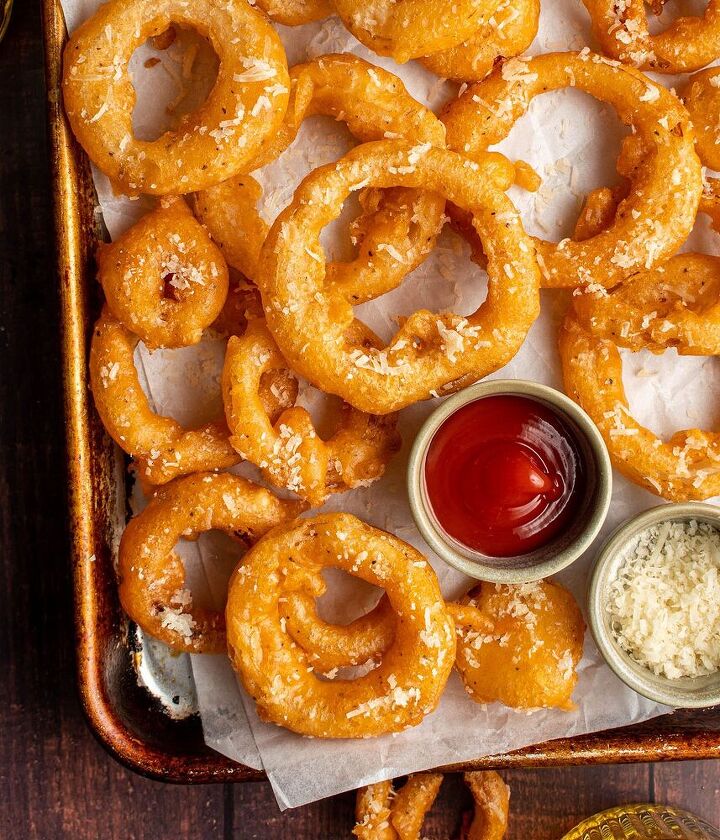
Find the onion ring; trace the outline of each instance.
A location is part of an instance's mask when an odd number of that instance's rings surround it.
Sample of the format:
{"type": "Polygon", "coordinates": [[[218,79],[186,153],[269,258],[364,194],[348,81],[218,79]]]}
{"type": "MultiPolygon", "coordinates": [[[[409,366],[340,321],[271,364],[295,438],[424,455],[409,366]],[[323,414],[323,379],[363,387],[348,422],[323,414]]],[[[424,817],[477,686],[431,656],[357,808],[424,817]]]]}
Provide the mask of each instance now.
{"type": "Polygon", "coordinates": [[[709,0],[704,15],[679,17],[660,33],[650,34],[644,0],[582,0],[591,18],[593,34],[605,52],[616,59],[640,69],[673,74],[689,72],[700,69],[720,57],[720,0],[709,0]]]}
{"type": "Polygon", "coordinates": [[[720,88],[720,72],[716,66],[692,75],[681,92],[682,98],[689,113],[695,129],[697,150],[702,163],[714,170],[720,170],[720,88]]]}
{"type": "MultiPolygon", "coordinates": [[[[397,136],[413,142],[444,146],[444,127],[434,114],[411,97],[398,77],[353,55],[323,55],[291,69],[291,97],[285,119],[277,135],[251,164],[254,170],[277,158],[294,141],[304,119],[314,116],[330,116],[345,123],[354,137],[363,142],[397,136]]],[[[445,203],[436,195],[418,190],[397,189],[385,191],[360,192],[363,213],[353,225],[358,254],[351,262],[335,262],[328,266],[328,281],[350,296],[354,303],[361,303],[396,287],[406,275],[421,263],[432,248],[442,225],[445,203]],[[402,262],[392,256],[403,253],[402,262]]],[[[247,175],[200,192],[196,198],[196,212],[224,253],[228,262],[252,280],[256,279],[258,254],[269,229],[255,208],[261,192],[258,183],[247,175]]]]}
{"type": "Polygon", "coordinates": [[[103,288],[109,309],[123,325],[137,335],[150,348],[188,346],[200,342],[204,330],[216,320],[226,300],[229,285],[227,268],[220,252],[182,199],[170,199],[148,214],[112,243],[99,245],[97,252],[98,278],[103,288]]]}
{"type": "MultiPolygon", "coordinates": [[[[133,355],[139,339],[127,330],[105,309],[95,326],[90,351],[90,380],[96,407],[105,428],[112,439],[127,453],[138,459],[140,477],[149,484],[163,484],[178,476],[197,471],[223,469],[239,463],[240,457],[230,444],[228,430],[224,421],[208,423],[197,429],[186,430],[174,419],[154,413],[140,385],[133,355]]],[[[266,407],[271,414],[294,404],[295,390],[286,386],[286,377],[281,373],[283,378],[261,383],[266,407]]]]}
{"type": "Polygon", "coordinates": [[[279,127],[287,107],[289,83],[286,60],[281,41],[270,23],[244,0],[229,0],[221,4],[208,0],[113,0],[100,6],[95,14],[73,32],[64,53],[63,91],[66,110],[73,132],[91,160],[125,193],[179,194],[198,190],[241,172],[279,127]],[[190,27],[209,40],[221,60],[217,80],[206,102],[194,112],[182,118],[177,128],[152,141],[138,140],[133,133],[132,116],[136,97],[127,66],[133,52],[148,39],[164,32],[172,24],[190,27]]]}
{"type": "Polygon", "coordinates": [[[369,737],[402,730],[419,723],[436,706],[451,670],[455,651],[454,627],[431,567],[415,549],[391,535],[373,528],[348,514],[325,514],[275,529],[249,551],[231,579],[226,614],[230,659],[249,694],[256,700],[259,716],[301,734],[327,738],[369,737]],[[335,566],[385,589],[396,616],[395,636],[377,668],[354,680],[321,681],[313,674],[311,657],[284,632],[278,609],[281,597],[304,586],[307,573],[318,574],[324,566],[335,566]]]}
{"type": "Polygon", "coordinates": [[[359,146],[338,162],[313,171],[299,187],[291,204],[276,220],[263,247],[258,278],[269,329],[291,367],[326,392],[335,393],[356,408],[367,413],[389,413],[443,391],[456,390],[502,366],[517,352],[539,310],[539,274],[532,245],[510,200],[503,194],[514,178],[513,166],[502,156],[487,154],[479,164],[445,150],[398,141],[385,141],[359,146]],[[360,184],[383,188],[396,185],[419,187],[439,193],[474,214],[474,226],[487,246],[489,279],[487,300],[468,318],[420,310],[407,318],[387,349],[376,350],[378,340],[362,322],[353,317],[352,304],[325,283],[323,253],[319,238],[321,229],[338,214],[346,197],[360,184]]]}
{"type": "Polygon", "coordinates": [[[172,549],[182,537],[194,537],[205,531],[216,529],[252,542],[279,524],[294,517],[304,509],[303,503],[279,499],[267,490],[232,474],[198,473],[172,483],[158,492],[143,511],[127,524],[120,543],[118,564],[120,601],[125,612],[148,633],[177,651],[218,653],[226,650],[224,613],[193,605],[192,594],[185,587],[184,565],[172,549]]]}
{"type": "Polygon", "coordinates": [[[500,702],[512,708],[550,708],[573,709],[571,696],[577,680],[576,667],[581,658],[585,626],[579,609],[571,593],[554,582],[542,581],[523,585],[478,584],[456,605],[448,605],[457,627],[458,639],[456,665],[468,694],[478,703],[500,702]]]}
{"type": "Polygon", "coordinates": [[[431,3],[423,0],[333,0],[336,12],[349,30],[360,42],[379,55],[389,56],[399,63],[404,63],[411,59],[429,55],[457,45],[473,35],[484,20],[492,14],[494,0],[435,0],[431,3]]]}
{"type": "MultiPolygon", "coordinates": [[[[391,780],[375,783],[359,789],[356,796],[356,823],[353,834],[361,840],[419,840],[425,816],[435,801],[444,777],[438,773],[410,774],[405,784],[396,793],[391,780]]],[[[495,771],[476,771],[463,774],[463,778],[472,793],[475,807],[474,815],[469,825],[463,824],[459,840],[502,840],[507,829],[510,791],[500,776],[495,771]]]]}
{"type": "Polygon", "coordinates": [[[287,365],[262,319],[250,323],[243,337],[231,337],[228,343],[222,378],[222,389],[228,426],[231,432],[230,443],[241,456],[260,467],[264,478],[273,484],[293,491],[315,506],[322,504],[331,493],[340,492],[377,480],[383,473],[387,462],[400,447],[401,441],[396,429],[397,415],[374,416],[365,414],[344,403],[332,436],[324,440],[318,435],[308,410],[295,406],[284,410],[273,424],[263,404],[261,386],[262,376],[287,370],[287,365]]]}
{"type": "Polygon", "coordinates": [[[418,773],[409,775],[404,785],[396,792],[391,780],[375,783],[357,790],[355,811],[356,825],[352,833],[361,840],[419,840],[425,816],[435,801],[444,777],[442,773],[418,773]]]}
{"type": "MultiPolygon", "coordinates": [[[[588,413],[602,434],[614,466],[630,480],[661,497],[674,501],[706,499],[720,494],[720,433],[694,429],[678,431],[666,442],[636,421],[631,414],[622,381],[622,361],[616,345],[608,339],[596,338],[582,327],[571,308],[560,331],[559,344],[566,392],[588,413]]],[[[680,305],[672,314],[674,319],[681,315],[680,321],[692,321],[680,305]]],[[[661,331],[652,331],[656,352],[660,347],[661,331]]],[[[720,354],[720,347],[716,347],[714,355],[720,354]]]]}
{"type": "Polygon", "coordinates": [[[465,41],[446,50],[422,57],[418,60],[428,69],[443,78],[469,82],[482,80],[491,72],[497,60],[518,56],[530,46],[537,33],[540,10],[540,0],[502,0],[487,21],[465,41]]]}
{"type": "Polygon", "coordinates": [[[567,239],[557,244],[535,239],[545,286],[560,287],[594,284],[611,287],[642,269],[661,263],[679,248],[692,228],[702,188],[701,166],[694,148],[694,133],[687,112],[676,97],[635,70],[586,51],[579,53],[557,53],[508,61],[483,82],[472,86],[446,108],[442,117],[447,126],[447,146],[476,158],[508,135],[513,125],[527,110],[533,98],[545,92],[573,86],[613,106],[622,121],[636,132],[631,141],[642,153],[642,161],[634,168],[629,195],[620,203],[612,227],[580,243],[567,239]]]}
{"type": "Polygon", "coordinates": [[[463,774],[463,778],[470,790],[473,797],[475,809],[473,819],[467,830],[461,833],[460,840],[502,840],[505,836],[508,825],[510,790],[498,773],[491,771],[474,771],[463,774]]]}

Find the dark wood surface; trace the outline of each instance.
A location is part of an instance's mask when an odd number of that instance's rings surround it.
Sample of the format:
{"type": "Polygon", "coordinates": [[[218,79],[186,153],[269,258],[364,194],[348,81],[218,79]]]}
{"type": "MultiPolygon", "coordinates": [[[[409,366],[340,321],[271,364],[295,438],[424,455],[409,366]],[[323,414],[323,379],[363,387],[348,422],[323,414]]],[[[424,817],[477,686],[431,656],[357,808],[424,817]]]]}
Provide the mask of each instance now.
{"type": "MultiPolygon", "coordinates": [[[[0,681],[1,724],[0,729],[0,838],[29,838],[173,838],[347,838],[352,824],[353,795],[345,795],[280,815],[268,785],[176,787],[148,781],[121,767],[98,745],[84,723],[75,692],[68,544],[64,511],[65,482],[56,282],[53,271],[53,240],[46,138],[39,3],[35,0],[18,0],[6,40],[0,46],[0,467],[1,554],[0,559],[0,655],[5,665],[0,681]]],[[[512,791],[512,819],[509,840],[556,840],[582,816],[622,801],[655,800],[684,805],[720,825],[720,763],[692,763],[506,772],[512,791]]],[[[459,779],[449,778],[426,824],[426,837],[449,838],[469,800],[459,779]]]]}

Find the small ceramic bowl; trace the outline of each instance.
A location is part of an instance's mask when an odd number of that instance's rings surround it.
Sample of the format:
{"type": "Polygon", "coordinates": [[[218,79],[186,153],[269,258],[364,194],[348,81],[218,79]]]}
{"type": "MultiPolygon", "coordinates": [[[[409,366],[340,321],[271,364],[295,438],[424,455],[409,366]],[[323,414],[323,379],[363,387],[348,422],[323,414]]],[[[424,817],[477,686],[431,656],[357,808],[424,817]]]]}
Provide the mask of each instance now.
{"type": "Polygon", "coordinates": [[[611,465],[605,444],[597,428],[585,412],[569,398],[553,388],[526,380],[495,380],[475,384],[448,398],[428,417],[417,436],[410,455],[407,474],[409,499],[413,517],[423,537],[430,547],[451,566],[476,579],[499,583],[520,583],[543,579],[568,566],[588,548],[598,533],[606,517],[610,501],[612,477],[611,465]],[[498,394],[523,396],[549,406],[565,420],[574,433],[586,466],[587,492],[572,527],[557,538],[529,553],[510,557],[493,557],[468,548],[448,535],[436,519],[428,498],[425,480],[425,460],[430,443],[440,426],[455,412],[467,404],[498,394]]]}
{"type": "Polygon", "coordinates": [[[668,521],[691,521],[705,522],[720,530],[720,508],[704,503],[691,502],[678,504],[662,504],[624,522],[611,535],[600,551],[589,581],[588,612],[591,631],[597,645],[606,662],[619,678],[638,693],[647,698],[677,708],[703,708],[720,704],[720,672],[699,677],[672,680],[655,674],[631,658],[615,640],[606,608],[609,586],[616,578],[623,561],[625,552],[640,533],[651,526],[668,521]]]}

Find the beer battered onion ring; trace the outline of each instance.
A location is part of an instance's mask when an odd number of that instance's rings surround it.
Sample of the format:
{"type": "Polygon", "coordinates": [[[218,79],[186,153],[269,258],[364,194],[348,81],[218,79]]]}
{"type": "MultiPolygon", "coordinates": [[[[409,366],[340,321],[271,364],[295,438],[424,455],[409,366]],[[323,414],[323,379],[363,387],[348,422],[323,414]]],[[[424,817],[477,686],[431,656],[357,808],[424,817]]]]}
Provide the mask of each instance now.
{"type": "MultiPolygon", "coordinates": [[[[382,139],[391,134],[413,142],[445,146],[445,127],[431,111],[418,103],[409,95],[398,77],[353,55],[339,54],[322,56],[291,69],[291,96],[285,119],[278,133],[253,162],[254,170],[273,161],[293,143],[304,120],[313,116],[330,116],[346,124],[355,138],[362,142],[382,139]]],[[[442,226],[445,203],[438,195],[414,189],[396,189],[385,191],[363,191],[360,195],[363,212],[353,225],[358,253],[352,261],[330,263],[326,279],[356,303],[361,303],[396,287],[406,275],[421,263],[432,248],[442,226]],[[403,254],[401,262],[394,257],[403,254]]],[[[247,175],[201,191],[196,197],[196,212],[224,253],[229,263],[255,281],[259,253],[269,228],[257,213],[256,204],[262,192],[259,184],[247,175]]]]}
{"type": "Polygon", "coordinates": [[[512,708],[574,708],[571,696],[577,681],[576,667],[582,656],[585,625],[580,611],[571,593],[549,580],[520,585],[479,584],[462,599],[460,605],[449,605],[458,633],[456,666],[470,697],[478,703],[500,702],[512,708]]]}
{"type": "MultiPolygon", "coordinates": [[[[683,16],[676,19],[662,32],[650,34],[644,0],[582,0],[591,18],[593,33],[604,52],[621,61],[643,70],[677,74],[698,70],[720,57],[720,0],[709,0],[704,14],[699,16],[683,16]]],[[[658,3],[661,9],[664,0],[658,3]]]]}
{"type": "Polygon", "coordinates": [[[96,257],[99,271],[98,278],[103,288],[109,310],[123,325],[134,333],[151,349],[162,347],[178,348],[198,343],[205,329],[215,321],[222,309],[228,294],[229,283],[227,268],[221,253],[181,198],[166,202],[148,214],[112,243],[99,245],[96,257]]]}
{"type": "Polygon", "coordinates": [[[253,5],[257,6],[275,22],[289,26],[296,26],[327,18],[334,14],[334,10],[330,0],[254,0],[253,5]]]}
{"type": "MultiPolygon", "coordinates": [[[[425,816],[434,803],[444,777],[438,773],[410,774],[404,786],[395,792],[392,781],[381,782],[358,789],[356,799],[356,825],[352,833],[361,840],[419,840],[425,816]]],[[[472,792],[475,808],[473,818],[469,825],[463,824],[460,840],[502,840],[507,830],[510,790],[495,771],[476,771],[464,774],[464,780],[472,792]]]]}
{"type": "Polygon", "coordinates": [[[241,172],[279,127],[287,105],[289,84],[285,54],[280,39],[267,19],[243,0],[226,0],[223,4],[207,0],[109,0],[72,34],[64,53],[63,89],[65,106],[72,129],[92,161],[125,193],[179,194],[198,190],[241,172]],[[173,24],[192,28],[209,41],[220,59],[217,81],[204,104],[181,119],[177,128],[150,142],[134,137],[132,118],[136,97],[128,67],[132,54],[145,41],[166,31],[173,24]]]}
{"type": "Polygon", "coordinates": [[[674,95],[633,69],[585,51],[578,53],[556,53],[508,61],[484,81],[474,85],[446,108],[442,118],[447,127],[447,146],[475,158],[506,137],[537,94],[573,86],[614,107],[623,123],[632,127],[634,134],[627,140],[641,153],[633,172],[628,194],[619,204],[612,226],[581,243],[567,239],[557,243],[536,239],[535,243],[545,286],[560,287],[594,284],[611,287],[637,272],[662,262],[680,247],[692,228],[702,188],[700,162],[694,149],[694,132],[686,110],[674,95]]]}
{"type": "Polygon", "coordinates": [[[473,35],[458,45],[419,59],[420,63],[440,77],[460,81],[480,81],[490,73],[498,59],[518,56],[528,48],[537,34],[540,10],[540,0],[503,0],[492,14],[473,35]]]}
{"type": "MultiPolygon", "coordinates": [[[[126,329],[105,308],[95,326],[90,351],[90,381],[96,407],[105,428],[112,439],[128,454],[137,458],[140,477],[151,484],[163,484],[181,475],[202,470],[224,469],[240,462],[240,457],[230,444],[228,430],[224,421],[208,423],[197,429],[186,430],[174,419],[154,413],[140,384],[133,356],[139,338],[126,329]]],[[[261,384],[261,397],[271,417],[293,404],[296,396],[295,383],[289,382],[287,373],[277,372],[261,384]]]]}
{"type": "Polygon", "coordinates": [[[298,406],[285,409],[274,422],[269,417],[261,396],[262,376],[287,370],[287,364],[262,319],[250,323],[243,337],[231,337],[228,343],[222,377],[222,387],[226,418],[231,434],[230,443],[243,458],[259,466],[265,479],[274,485],[291,490],[315,506],[322,504],[331,493],[341,492],[377,479],[383,474],[387,462],[400,447],[401,441],[396,429],[397,415],[378,416],[365,414],[344,403],[331,436],[324,440],[318,435],[308,410],[298,406]]]}
{"type": "Polygon", "coordinates": [[[259,716],[301,734],[326,738],[351,738],[376,736],[414,726],[436,707],[452,667],[455,651],[454,624],[446,608],[434,572],[419,552],[395,537],[367,525],[349,514],[333,513],[277,527],[250,550],[231,578],[226,612],[229,656],[248,693],[256,700],[259,716]],[[384,589],[396,615],[395,637],[375,669],[354,680],[324,681],[314,675],[312,658],[285,633],[278,608],[286,594],[305,589],[307,574],[316,575],[326,566],[334,566],[384,589]]]}
{"type": "MultiPolygon", "coordinates": [[[[636,421],[631,415],[622,380],[622,361],[616,344],[612,340],[595,337],[582,327],[571,308],[560,331],[559,344],[566,392],[587,412],[598,427],[604,439],[614,466],[630,480],[655,494],[672,501],[703,500],[720,494],[720,432],[693,429],[678,431],[666,442],[636,421]]],[[[689,323],[692,319],[684,310],[695,304],[685,301],[667,319],[671,334],[669,346],[678,341],[674,320],[689,323]]],[[[662,346],[662,330],[652,330],[652,348],[657,353],[662,346]]],[[[716,346],[712,355],[720,355],[720,346],[716,346]]]]}
{"type": "Polygon", "coordinates": [[[127,524],[120,543],[118,564],[120,600],[125,613],[144,630],[176,651],[218,653],[226,651],[224,614],[220,612],[193,605],[192,593],[186,588],[183,563],[173,550],[180,538],[193,538],[205,531],[220,530],[234,537],[253,542],[277,525],[296,516],[304,509],[304,503],[279,499],[269,491],[232,474],[198,473],[179,480],[161,489],[150,501],[147,507],[127,524]]]}
{"type": "MultiPolygon", "coordinates": [[[[696,135],[696,146],[701,162],[715,171],[720,169],[720,68],[713,67],[692,75],[681,92],[683,100],[692,120],[696,135]]],[[[720,55],[720,45],[718,49],[720,55]]]]}
{"type": "Polygon", "coordinates": [[[539,274],[530,238],[525,233],[515,208],[504,193],[515,177],[512,165],[500,155],[487,154],[477,163],[445,150],[398,141],[387,141],[360,145],[337,163],[317,169],[301,183],[292,202],[275,221],[263,248],[258,278],[269,329],[290,366],[324,391],[337,394],[356,408],[371,414],[389,413],[443,391],[455,390],[501,367],[517,352],[539,310],[539,274]],[[396,185],[411,186],[437,192],[473,214],[473,222],[488,255],[488,295],[481,307],[466,318],[420,310],[406,319],[388,347],[377,351],[377,337],[354,316],[351,303],[326,283],[320,230],[337,215],[350,192],[361,184],[383,188],[396,185]]]}
{"type": "Polygon", "coordinates": [[[336,12],[350,32],[363,44],[379,55],[389,56],[399,63],[404,63],[411,59],[429,55],[457,45],[474,34],[484,20],[489,17],[495,5],[492,0],[387,0],[333,0],[336,12]]]}

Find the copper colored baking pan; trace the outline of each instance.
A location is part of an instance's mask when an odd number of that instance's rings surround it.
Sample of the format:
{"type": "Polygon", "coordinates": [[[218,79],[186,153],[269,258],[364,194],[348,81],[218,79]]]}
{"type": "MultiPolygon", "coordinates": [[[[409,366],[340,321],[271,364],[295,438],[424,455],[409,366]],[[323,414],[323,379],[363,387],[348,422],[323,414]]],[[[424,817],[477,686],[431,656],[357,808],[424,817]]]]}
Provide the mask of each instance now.
{"type": "MultiPolygon", "coordinates": [[[[118,603],[113,564],[113,549],[125,518],[126,472],[123,458],[104,433],[90,399],[86,363],[90,331],[99,307],[93,268],[93,249],[102,232],[94,212],[96,202],[88,160],[74,141],[64,117],[60,94],[61,52],[67,34],[58,0],[43,0],[49,118],[57,242],[58,276],[61,288],[63,334],[62,345],[68,467],[69,513],[71,525],[79,692],[84,710],[96,736],[120,762],[146,775],[174,783],[244,781],[261,779],[263,774],[227,760],[205,746],[197,714],[177,720],[167,715],[159,699],[137,683],[132,628],[128,628],[118,603]]],[[[711,758],[720,756],[720,708],[698,712],[679,712],[640,725],[569,739],[562,739],[478,761],[472,767],[545,766],[551,765],[711,758]]]]}

